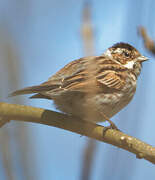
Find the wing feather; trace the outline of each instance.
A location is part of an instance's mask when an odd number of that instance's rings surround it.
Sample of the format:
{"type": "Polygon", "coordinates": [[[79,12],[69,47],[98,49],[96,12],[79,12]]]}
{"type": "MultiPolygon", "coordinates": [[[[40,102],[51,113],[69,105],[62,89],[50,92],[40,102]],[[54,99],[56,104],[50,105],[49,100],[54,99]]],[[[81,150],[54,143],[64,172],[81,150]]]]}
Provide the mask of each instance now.
{"type": "Polygon", "coordinates": [[[125,77],[122,76],[121,72],[125,70],[125,68],[121,67],[120,66],[120,65],[108,59],[107,57],[103,56],[91,56],[93,57],[82,58],[78,60],[73,61],[60,70],[54,75],[48,79],[49,80],[45,82],[40,85],[36,86],[29,87],[19,90],[16,91],[11,94],[11,96],[14,96],[22,94],[25,94],[38,93],[30,98],[52,98],[52,95],[55,95],[68,92],[71,91],[89,92],[93,90],[93,92],[95,87],[100,88],[100,84],[105,86],[100,90],[110,88],[118,90],[121,90],[125,83],[125,77]],[[93,63],[94,68],[89,68],[91,63],[91,66],[93,63]]]}
{"type": "Polygon", "coordinates": [[[121,90],[125,84],[125,76],[122,76],[122,74],[114,72],[107,71],[107,73],[105,70],[104,74],[101,74],[103,75],[97,77],[97,81],[102,84],[108,87],[109,88],[118,89],[116,90],[121,90]]]}
{"type": "Polygon", "coordinates": [[[40,84],[42,85],[28,87],[15,91],[8,96],[10,97],[20,95],[26,94],[39,93],[52,90],[53,89],[55,89],[59,87],[61,85],[53,84],[49,84],[45,83],[47,84],[40,84]]]}

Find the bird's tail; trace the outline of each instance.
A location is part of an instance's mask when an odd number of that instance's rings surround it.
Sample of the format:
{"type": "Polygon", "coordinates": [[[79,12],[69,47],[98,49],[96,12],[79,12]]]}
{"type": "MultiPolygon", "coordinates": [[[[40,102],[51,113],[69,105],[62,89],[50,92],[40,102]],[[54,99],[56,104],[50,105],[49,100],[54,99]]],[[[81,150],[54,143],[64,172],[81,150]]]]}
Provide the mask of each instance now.
{"type": "Polygon", "coordinates": [[[28,87],[12,92],[14,93],[9,94],[9,97],[20,95],[26,94],[39,93],[47,91],[49,91],[58,87],[58,85],[50,85],[41,84],[41,85],[28,87]]]}

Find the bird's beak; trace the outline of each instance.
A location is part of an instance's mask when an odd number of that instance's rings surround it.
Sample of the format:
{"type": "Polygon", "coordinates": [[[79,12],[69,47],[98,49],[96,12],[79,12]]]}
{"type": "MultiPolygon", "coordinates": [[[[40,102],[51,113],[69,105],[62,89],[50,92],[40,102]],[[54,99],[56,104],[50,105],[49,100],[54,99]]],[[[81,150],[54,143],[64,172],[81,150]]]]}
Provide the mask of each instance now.
{"type": "Polygon", "coordinates": [[[148,59],[148,58],[144,56],[140,56],[139,58],[138,56],[138,61],[141,62],[147,61],[148,59]]]}

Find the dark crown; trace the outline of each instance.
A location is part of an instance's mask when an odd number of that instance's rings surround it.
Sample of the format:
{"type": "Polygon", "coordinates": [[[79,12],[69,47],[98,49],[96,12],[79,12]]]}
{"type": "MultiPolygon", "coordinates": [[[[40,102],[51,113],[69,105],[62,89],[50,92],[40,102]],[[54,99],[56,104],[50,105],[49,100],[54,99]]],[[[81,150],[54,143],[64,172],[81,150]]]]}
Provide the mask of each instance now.
{"type": "Polygon", "coordinates": [[[112,48],[115,48],[113,49],[118,48],[122,48],[126,49],[130,51],[136,50],[136,48],[135,48],[129,44],[127,43],[119,42],[121,43],[117,43],[112,46],[112,48]]]}

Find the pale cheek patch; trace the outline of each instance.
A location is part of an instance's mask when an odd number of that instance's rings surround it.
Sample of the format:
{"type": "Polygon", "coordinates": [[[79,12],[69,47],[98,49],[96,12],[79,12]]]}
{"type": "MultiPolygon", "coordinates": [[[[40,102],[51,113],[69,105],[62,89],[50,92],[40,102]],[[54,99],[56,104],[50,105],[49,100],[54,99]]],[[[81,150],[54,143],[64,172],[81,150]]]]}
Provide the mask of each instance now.
{"type": "Polygon", "coordinates": [[[128,62],[126,63],[128,64],[122,65],[125,67],[129,69],[133,69],[134,63],[134,61],[130,61],[128,62]]]}
{"type": "Polygon", "coordinates": [[[107,50],[104,54],[107,56],[111,58],[112,57],[111,52],[110,50],[107,50]]]}

